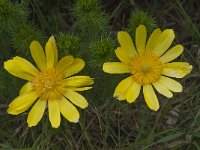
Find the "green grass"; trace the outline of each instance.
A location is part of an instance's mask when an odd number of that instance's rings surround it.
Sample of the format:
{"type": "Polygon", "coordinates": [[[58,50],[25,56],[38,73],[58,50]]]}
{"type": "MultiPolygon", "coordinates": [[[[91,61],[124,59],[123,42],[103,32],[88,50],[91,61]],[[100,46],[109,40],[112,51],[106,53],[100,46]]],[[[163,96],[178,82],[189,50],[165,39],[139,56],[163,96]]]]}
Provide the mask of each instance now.
{"type": "MultiPolygon", "coordinates": [[[[132,10],[138,10],[146,11],[153,16],[158,27],[162,29],[173,28],[176,34],[176,39],[174,43],[181,43],[184,47],[184,54],[178,59],[181,61],[186,61],[193,65],[193,71],[183,79],[179,80],[182,84],[184,88],[183,92],[179,94],[174,94],[173,98],[169,100],[164,97],[159,95],[160,108],[158,112],[154,112],[147,108],[142,95],[137,100],[135,103],[130,104],[118,101],[112,97],[113,91],[120,79],[114,75],[106,75],[105,79],[110,79],[114,78],[113,81],[98,79],[98,74],[103,77],[102,72],[95,73],[89,72],[85,73],[95,77],[101,87],[95,87],[91,90],[83,93],[87,98],[90,105],[87,109],[83,110],[79,109],[81,116],[79,123],[73,124],[62,118],[61,126],[57,129],[52,128],[49,121],[47,112],[36,127],[28,128],[26,121],[28,111],[17,116],[11,116],[6,113],[7,106],[17,95],[22,83],[22,81],[13,77],[4,71],[0,75],[6,78],[9,82],[2,83],[0,79],[1,88],[0,95],[2,95],[0,101],[0,150],[59,150],[63,149],[70,150],[76,149],[85,150],[105,150],[109,149],[130,150],[172,150],[200,150],[200,68],[200,2],[193,0],[172,0],[168,1],[162,0],[150,0],[146,1],[128,0],[112,0],[108,1],[104,0],[102,2],[103,9],[110,17],[110,31],[109,35],[115,40],[117,31],[128,29],[128,21],[132,10]],[[109,92],[102,92],[105,86],[109,86],[109,92]],[[110,81],[113,85],[108,85],[110,81]]],[[[35,24],[44,34],[44,39],[53,34],[59,34],[59,32],[74,32],[79,33],[76,29],[76,22],[75,17],[72,11],[74,3],[70,0],[67,1],[63,0],[30,0],[29,6],[30,12],[30,16],[29,20],[35,24]]],[[[13,56],[18,52],[12,52],[8,57],[3,50],[1,58],[1,67],[4,60],[9,59],[11,54],[13,56]]],[[[116,41],[116,47],[118,46],[116,41]]]]}

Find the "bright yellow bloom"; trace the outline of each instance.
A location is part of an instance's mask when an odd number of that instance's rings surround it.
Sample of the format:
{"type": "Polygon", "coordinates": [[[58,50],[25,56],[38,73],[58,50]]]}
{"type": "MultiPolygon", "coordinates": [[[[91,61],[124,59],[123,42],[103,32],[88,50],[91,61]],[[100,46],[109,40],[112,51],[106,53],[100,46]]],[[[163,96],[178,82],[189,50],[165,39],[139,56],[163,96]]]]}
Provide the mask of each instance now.
{"type": "Polygon", "coordinates": [[[93,79],[87,76],[76,76],[70,77],[83,69],[85,64],[83,60],[78,58],[73,58],[73,56],[64,56],[58,63],[58,51],[56,45],[55,40],[53,36],[51,36],[46,44],[45,54],[42,47],[38,41],[34,41],[30,44],[30,48],[31,54],[38,68],[34,67],[31,63],[26,60],[22,58],[17,56],[12,59],[5,62],[3,67],[11,74],[22,79],[29,80],[21,89],[18,96],[10,103],[7,111],[9,114],[16,115],[22,113],[28,109],[33,105],[28,115],[27,123],[29,127],[36,126],[41,119],[48,104],[49,121],[50,120],[52,127],[56,128],[59,127],[61,119],[60,113],[69,121],[74,123],[78,122],[79,118],[79,113],[74,105],[75,105],[83,109],[87,107],[88,103],[84,97],[75,91],[82,91],[90,89],[92,87],[82,87],[93,84],[93,79]]]}
{"type": "Polygon", "coordinates": [[[121,62],[110,62],[104,63],[103,68],[104,72],[115,74],[130,73],[131,76],[121,81],[118,85],[115,90],[114,95],[118,100],[127,100],[127,102],[131,103],[135,101],[139,95],[142,86],[143,89],[144,98],[149,108],[155,111],[159,110],[159,103],[156,95],[154,91],[154,88],[161,94],[169,98],[173,96],[172,92],[182,92],[182,85],[178,82],[168,77],[182,78],[191,72],[192,66],[185,62],[170,62],[179,56],[183,51],[183,46],[179,44],[169,49],[175,37],[173,29],[167,29],[162,32],[158,29],[154,30],[147,42],[147,34],[145,26],[141,25],[136,29],[135,41],[136,47],[135,47],[131,38],[127,32],[118,32],[118,40],[121,46],[114,51],[121,62]]]}

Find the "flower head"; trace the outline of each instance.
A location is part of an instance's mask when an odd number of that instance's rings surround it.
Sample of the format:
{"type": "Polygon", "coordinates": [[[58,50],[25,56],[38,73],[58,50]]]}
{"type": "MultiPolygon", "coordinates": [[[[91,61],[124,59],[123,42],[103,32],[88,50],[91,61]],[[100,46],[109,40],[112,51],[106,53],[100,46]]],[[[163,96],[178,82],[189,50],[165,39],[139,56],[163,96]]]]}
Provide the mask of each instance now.
{"type": "Polygon", "coordinates": [[[83,60],[78,58],[73,58],[73,56],[67,56],[63,57],[59,62],[58,59],[58,51],[56,45],[55,40],[53,36],[51,36],[46,44],[45,54],[42,47],[38,41],[34,41],[30,44],[30,48],[31,54],[38,68],[34,66],[29,62],[22,58],[17,56],[12,59],[5,62],[3,67],[11,74],[22,79],[29,80],[21,89],[18,96],[10,103],[7,112],[10,114],[17,115],[24,112],[28,109],[33,105],[28,115],[27,123],[29,127],[37,125],[41,119],[44,113],[46,107],[48,106],[49,117],[52,127],[58,128],[61,120],[60,113],[70,122],[78,122],[79,118],[79,113],[74,105],[84,109],[88,106],[88,103],[84,97],[76,91],[82,91],[90,89],[92,87],[82,87],[93,84],[93,79],[88,76],[71,76],[77,73],[83,69],[85,64],[83,60]]]}
{"type": "Polygon", "coordinates": [[[141,88],[143,87],[144,98],[149,108],[155,111],[159,110],[159,103],[156,95],[153,89],[155,89],[161,94],[169,98],[173,96],[172,92],[182,92],[182,85],[178,82],[168,77],[182,78],[191,72],[192,68],[193,67],[186,62],[170,62],[177,58],[183,51],[183,46],[179,44],[171,48],[170,47],[175,37],[173,29],[166,29],[162,33],[160,29],[155,29],[147,41],[147,34],[146,29],[144,25],[140,25],[136,30],[135,41],[135,46],[132,40],[128,33],[122,31],[118,33],[118,40],[121,46],[114,51],[121,62],[110,62],[104,63],[103,68],[104,72],[115,74],[129,73],[131,75],[119,83],[115,90],[114,95],[118,100],[127,100],[130,104],[136,100],[140,93],[141,88]]]}

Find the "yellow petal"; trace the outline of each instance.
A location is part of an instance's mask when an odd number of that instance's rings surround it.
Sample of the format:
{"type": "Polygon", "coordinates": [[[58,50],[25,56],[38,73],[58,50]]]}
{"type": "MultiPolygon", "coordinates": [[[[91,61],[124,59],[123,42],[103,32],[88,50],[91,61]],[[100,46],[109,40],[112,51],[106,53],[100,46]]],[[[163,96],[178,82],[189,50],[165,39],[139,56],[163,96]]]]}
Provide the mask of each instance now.
{"type": "Polygon", "coordinates": [[[169,48],[173,41],[175,37],[174,31],[171,29],[167,29],[165,30],[164,30],[158,38],[157,42],[154,47],[153,50],[154,54],[159,57],[169,48]]]}
{"type": "Polygon", "coordinates": [[[72,87],[70,86],[78,87],[90,85],[94,83],[93,79],[88,76],[72,76],[74,77],[70,77],[62,81],[62,85],[63,84],[66,86],[72,87]]]}
{"type": "MultiPolygon", "coordinates": [[[[127,32],[121,31],[119,33],[118,31],[117,39],[118,37],[118,42],[119,42],[122,48],[120,53],[127,53],[127,55],[132,57],[133,55],[137,53],[134,45],[132,40],[130,36],[127,32]]],[[[119,56],[118,54],[117,56],[119,56]]]]}
{"type": "Polygon", "coordinates": [[[191,72],[192,68],[192,65],[188,64],[190,63],[182,62],[171,62],[173,63],[169,63],[165,64],[163,70],[162,69],[162,74],[168,76],[178,78],[182,78],[191,72]]]}
{"type": "Polygon", "coordinates": [[[146,46],[146,50],[148,51],[152,51],[154,47],[154,45],[157,43],[158,39],[159,35],[160,37],[161,31],[158,27],[157,29],[155,29],[149,38],[146,46]]]}
{"type": "Polygon", "coordinates": [[[48,101],[48,105],[49,119],[53,128],[58,128],[60,126],[61,118],[60,116],[60,112],[57,100],[53,99],[49,99],[48,101]]]}
{"type": "Polygon", "coordinates": [[[13,109],[18,110],[24,109],[25,107],[29,107],[35,102],[39,95],[37,94],[39,93],[37,93],[33,91],[34,92],[30,92],[23,95],[21,95],[17,97],[9,104],[9,108],[13,109]]]}
{"type": "Polygon", "coordinates": [[[83,91],[91,89],[93,87],[82,87],[78,88],[74,87],[67,87],[71,90],[76,91],[83,91]]]}
{"type": "Polygon", "coordinates": [[[172,79],[167,77],[161,76],[160,80],[159,81],[159,82],[171,91],[176,92],[182,92],[183,87],[182,86],[180,83],[172,79]]]}
{"type": "Polygon", "coordinates": [[[40,72],[34,67],[36,66],[34,66],[28,61],[27,60],[17,56],[13,58],[13,60],[16,64],[21,70],[30,74],[34,76],[35,76],[40,72]]]}
{"type": "Polygon", "coordinates": [[[85,64],[85,62],[81,59],[77,58],[75,59],[74,59],[73,63],[68,67],[64,70],[65,77],[68,77],[75,74],[79,72],[84,68],[85,64]]]}
{"type": "Polygon", "coordinates": [[[144,85],[143,88],[143,92],[146,103],[150,109],[155,110],[153,111],[157,111],[159,108],[159,103],[156,95],[152,86],[153,85],[148,84],[150,85],[144,85]]]}
{"type": "Polygon", "coordinates": [[[129,66],[127,64],[119,62],[106,62],[108,63],[104,63],[103,66],[103,71],[107,73],[114,74],[118,74],[129,73],[130,71],[129,70],[129,66]]]}
{"type": "Polygon", "coordinates": [[[23,72],[25,71],[21,70],[21,68],[19,68],[15,62],[13,61],[15,60],[10,59],[12,60],[7,60],[9,61],[4,62],[4,68],[11,74],[16,77],[23,79],[28,80],[30,81],[34,79],[34,78],[35,77],[27,72],[23,72]]]}
{"type": "Polygon", "coordinates": [[[172,98],[173,96],[172,92],[167,89],[169,88],[167,88],[163,85],[162,84],[159,80],[158,82],[154,82],[153,85],[158,92],[163,95],[169,98],[172,98]]]}
{"type": "Polygon", "coordinates": [[[40,70],[42,70],[46,68],[46,60],[43,48],[42,47],[38,41],[32,41],[30,45],[30,50],[32,57],[40,70]]]}
{"type": "Polygon", "coordinates": [[[31,63],[24,59],[20,57],[17,56],[5,62],[4,63],[4,68],[11,74],[22,79],[29,80],[31,81],[39,72],[38,71],[31,63]]]}
{"type": "Polygon", "coordinates": [[[88,107],[88,103],[86,99],[80,94],[71,90],[68,90],[64,93],[63,93],[66,98],[68,99],[74,104],[79,107],[83,109],[87,107],[88,107]]]}
{"type": "Polygon", "coordinates": [[[33,89],[32,86],[31,82],[28,82],[24,84],[20,90],[19,95],[23,95],[29,92],[33,89]]]}
{"type": "Polygon", "coordinates": [[[51,36],[46,44],[45,50],[46,56],[47,65],[47,69],[55,67],[53,66],[57,64],[58,57],[57,59],[58,55],[57,48],[55,48],[55,40],[53,36],[51,36]]]}
{"type": "Polygon", "coordinates": [[[140,93],[141,85],[140,85],[135,82],[133,83],[132,84],[128,89],[126,94],[126,98],[127,102],[131,103],[135,101],[139,95],[140,93]]]}
{"type": "Polygon", "coordinates": [[[128,49],[122,47],[118,47],[115,51],[116,54],[119,60],[125,63],[129,63],[131,59],[134,55],[134,54],[131,50],[130,52],[126,50],[128,49]]]}
{"type": "Polygon", "coordinates": [[[55,66],[58,62],[58,50],[56,44],[56,42],[54,36],[51,36],[50,38],[52,46],[54,53],[54,60],[55,66]]]}
{"type": "Polygon", "coordinates": [[[171,61],[175,59],[180,55],[182,54],[183,50],[184,49],[182,45],[177,45],[173,47],[169,50],[162,56],[158,59],[163,63],[166,63],[171,61]]]}
{"type": "Polygon", "coordinates": [[[39,99],[34,105],[28,115],[28,117],[27,122],[29,127],[36,126],[41,119],[44,113],[46,106],[46,102],[48,101],[39,99]]]}
{"type": "Polygon", "coordinates": [[[117,98],[119,100],[125,100],[126,98],[126,94],[130,86],[132,85],[133,81],[133,77],[131,76],[123,80],[118,84],[116,88],[113,96],[117,98]]]}
{"type": "Polygon", "coordinates": [[[58,101],[59,107],[61,113],[68,121],[76,123],[79,121],[79,117],[80,117],[79,113],[72,103],[70,103],[67,99],[63,97],[62,99],[58,101]]]}
{"type": "Polygon", "coordinates": [[[56,66],[56,69],[61,72],[63,71],[72,64],[74,60],[73,56],[66,56],[64,57],[60,60],[56,66]]]}
{"type": "Polygon", "coordinates": [[[29,106],[31,105],[27,105],[27,106],[22,108],[19,110],[13,109],[15,108],[10,108],[10,106],[7,110],[8,115],[9,114],[16,115],[20,114],[24,112],[31,107],[29,106]]]}
{"type": "Polygon", "coordinates": [[[145,49],[146,43],[146,39],[147,35],[146,28],[144,25],[140,25],[138,28],[137,26],[135,39],[136,43],[136,46],[138,53],[142,53],[145,49]]]}

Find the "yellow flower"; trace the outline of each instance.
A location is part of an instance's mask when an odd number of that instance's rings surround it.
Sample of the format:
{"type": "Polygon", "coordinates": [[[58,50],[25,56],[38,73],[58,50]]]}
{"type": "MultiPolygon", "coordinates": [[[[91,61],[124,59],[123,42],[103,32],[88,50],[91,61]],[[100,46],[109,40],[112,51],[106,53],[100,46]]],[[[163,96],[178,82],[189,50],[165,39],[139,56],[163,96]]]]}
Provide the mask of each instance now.
{"type": "Polygon", "coordinates": [[[179,44],[169,49],[175,37],[173,29],[167,29],[162,32],[158,29],[154,30],[146,43],[147,34],[145,26],[141,25],[136,29],[135,42],[136,47],[135,47],[131,38],[127,32],[118,32],[118,40],[121,46],[114,51],[121,62],[110,62],[104,63],[103,68],[104,72],[115,74],[130,73],[131,76],[121,81],[118,85],[115,90],[114,95],[118,100],[127,100],[127,102],[131,103],[135,101],[139,95],[142,86],[145,101],[149,108],[155,111],[159,110],[159,103],[156,95],[154,91],[154,88],[161,94],[169,98],[173,96],[172,92],[182,92],[182,85],[178,82],[168,77],[182,78],[191,72],[192,68],[193,67],[186,62],[170,62],[179,56],[183,51],[183,46],[179,44]]]}
{"type": "Polygon", "coordinates": [[[74,105],[75,105],[83,109],[87,107],[88,103],[84,97],[76,91],[82,91],[90,89],[92,87],[82,87],[93,84],[93,79],[87,76],[76,76],[70,77],[83,69],[85,64],[83,60],[78,58],[73,58],[73,56],[64,56],[58,63],[58,53],[54,37],[52,35],[46,44],[45,51],[46,55],[45,55],[42,47],[38,41],[34,41],[30,44],[30,48],[31,54],[38,68],[34,67],[31,63],[26,60],[22,58],[17,56],[12,59],[5,62],[3,67],[11,74],[22,79],[29,80],[21,89],[18,96],[10,103],[7,111],[9,114],[16,115],[22,113],[28,109],[33,105],[28,115],[27,123],[29,127],[36,126],[41,119],[48,104],[49,121],[50,120],[52,127],[56,128],[59,127],[61,119],[60,113],[69,121],[74,123],[78,122],[79,118],[79,113],[74,105]]]}

